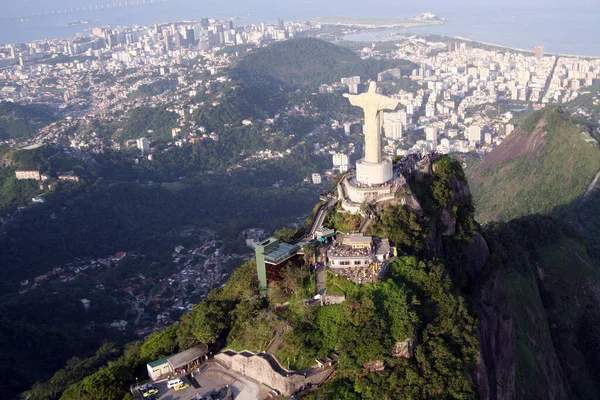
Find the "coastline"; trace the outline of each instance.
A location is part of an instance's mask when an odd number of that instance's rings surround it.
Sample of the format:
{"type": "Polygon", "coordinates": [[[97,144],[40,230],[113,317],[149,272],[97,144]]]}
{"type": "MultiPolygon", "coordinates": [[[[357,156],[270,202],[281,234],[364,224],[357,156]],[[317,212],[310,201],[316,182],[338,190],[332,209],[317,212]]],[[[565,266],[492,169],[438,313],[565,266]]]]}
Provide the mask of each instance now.
{"type": "Polygon", "coordinates": [[[422,27],[433,25],[442,25],[446,23],[446,19],[434,20],[421,20],[398,18],[375,18],[353,17],[341,17],[334,16],[330,17],[319,17],[311,19],[310,22],[323,25],[333,25],[350,28],[354,27],[363,29],[374,30],[396,29],[422,27]]]}
{"type": "MultiPolygon", "coordinates": [[[[524,49],[507,46],[494,43],[492,43],[475,40],[460,36],[447,36],[454,39],[463,41],[468,42],[476,43],[488,46],[491,46],[499,48],[504,49],[522,52],[535,54],[535,51],[530,49],[524,49]]],[[[558,56],[556,57],[579,58],[598,59],[600,56],[592,56],[569,54],[563,54],[559,53],[545,52],[545,55],[558,56]]]]}
{"type": "MultiPolygon", "coordinates": [[[[464,42],[475,43],[496,48],[500,50],[506,50],[530,54],[535,54],[535,50],[531,49],[526,49],[493,43],[472,39],[463,36],[437,35],[447,39],[453,39],[464,42]]],[[[407,27],[398,26],[394,27],[359,27],[360,30],[343,36],[342,39],[344,40],[367,43],[373,41],[365,39],[361,40],[353,39],[347,39],[347,37],[365,33],[398,29],[406,29],[407,27]]],[[[409,34],[405,32],[397,32],[388,36],[380,35],[376,41],[386,42],[400,40],[400,38],[412,36],[421,37],[426,37],[430,34],[424,33],[409,34]]],[[[588,59],[599,59],[600,55],[595,56],[589,55],[583,55],[549,52],[545,52],[545,56],[552,56],[569,58],[588,59]]],[[[437,24],[426,24],[429,25],[441,25],[448,21],[443,21],[437,24]]]]}

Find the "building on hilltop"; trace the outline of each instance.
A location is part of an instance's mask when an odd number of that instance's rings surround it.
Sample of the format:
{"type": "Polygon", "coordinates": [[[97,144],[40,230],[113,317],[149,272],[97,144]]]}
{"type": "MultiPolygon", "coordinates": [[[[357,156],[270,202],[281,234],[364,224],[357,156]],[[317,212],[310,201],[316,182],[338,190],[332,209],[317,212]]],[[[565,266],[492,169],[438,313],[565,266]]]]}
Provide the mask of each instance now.
{"type": "Polygon", "coordinates": [[[357,161],[355,171],[344,176],[338,185],[338,195],[344,210],[354,214],[360,213],[362,203],[367,202],[374,203],[393,200],[396,193],[404,183],[399,180],[398,171],[393,169],[392,160],[384,157],[382,151],[382,126],[384,122],[384,111],[396,109],[400,101],[378,94],[376,82],[371,81],[367,92],[357,95],[345,95],[353,106],[362,107],[364,116],[364,158],[357,161]]]}
{"type": "Polygon", "coordinates": [[[203,343],[184,351],[149,363],[148,362],[147,367],[148,376],[154,381],[184,375],[198,368],[207,358],[208,350],[208,346],[203,343]]]}
{"type": "Polygon", "coordinates": [[[266,297],[268,290],[268,281],[278,280],[278,274],[284,262],[290,259],[297,254],[300,249],[299,246],[285,243],[274,237],[271,237],[255,245],[256,264],[261,297],[266,297]]]}
{"type": "Polygon", "coordinates": [[[27,180],[31,179],[32,180],[41,180],[41,175],[39,171],[33,170],[17,170],[16,172],[15,170],[16,179],[21,180],[27,179],[27,180]]]}
{"type": "Polygon", "coordinates": [[[379,275],[382,264],[389,258],[390,252],[390,245],[388,239],[381,239],[363,235],[359,234],[339,235],[334,244],[327,252],[327,262],[329,267],[334,273],[344,276],[357,283],[367,283],[376,279],[379,275]]]}

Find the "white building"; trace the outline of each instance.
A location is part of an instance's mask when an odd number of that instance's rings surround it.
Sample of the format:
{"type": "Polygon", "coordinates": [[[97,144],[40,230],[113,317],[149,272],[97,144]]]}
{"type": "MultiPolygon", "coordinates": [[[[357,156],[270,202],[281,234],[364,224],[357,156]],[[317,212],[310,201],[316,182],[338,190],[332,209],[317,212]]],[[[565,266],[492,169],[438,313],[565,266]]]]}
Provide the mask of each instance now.
{"type": "Polygon", "coordinates": [[[313,173],[312,176],[312,180],[313,184],[321,184],[322,180],[321,175],[317,173],[313,173]]]}
{"type": "Polygon", "coordinates": [[[348,171],[349,167],[349,157],[347,154],[341,153],[336,153],[334,154],[333,155],[333,169],[337,169],[340,173],[344,173],[348,171]]]}
{"type": "Polygon", "coordinates": [[[510,135],[510,133],[512,133],[515,128],[515,126],[511,124],[507,124],[505,128],[505,132],[506,136],[510,135]]]}
{"type": "Polygon", "coordinates": [[[486,132],[488,133],[485,133],[484,138],[486,144],[491,144],[492,142],[492,134],[490,132],[486,132]]]}
{"type": "Polygon", "coordinates": [[[147,153],[149,150],[149,143],[148,139],[144,138],[140,138],[136,140],[137,146],[141,151],[143,153],[147,153]]]}
{"type": "Polygon", "coordinates": [[[473,142],[480,143],[481,141],[481,127],[477,125],[472,125],[469,127],[468,134],[468,138],[469,142],[473,142]]]}
{"type": "Polygon", "coordinates": [[[438,128],[433,126],[429,126],[425,128],[426,140],[428,141],[432,141],[437,143],[438,135],[438,128]]]}
{"type": "Polygon", "coordinates": [[[343,124],[344,128],[344,133],[347,137],[348,136],[351,134],[351,124],[348,122],[347,122],[343,124]]]}
{"type": "MultiPolygon", "coordinates": [[[[401,111],[399,112],[389,112],[391,113],[384,112],[384,121],[383,128],[385,137],[395,140],[401,139],[403,134],[403,126],[402,119],[406,114],[401,111]]],[[[406,120],[405,116],[403,120],[406,120]]]]}

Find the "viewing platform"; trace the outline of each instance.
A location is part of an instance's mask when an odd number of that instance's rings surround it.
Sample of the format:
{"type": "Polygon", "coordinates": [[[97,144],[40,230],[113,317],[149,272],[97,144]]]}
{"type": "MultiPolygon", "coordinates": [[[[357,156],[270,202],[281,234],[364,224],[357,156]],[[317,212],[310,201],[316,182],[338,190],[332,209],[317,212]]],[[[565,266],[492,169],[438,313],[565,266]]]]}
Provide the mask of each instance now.
{"type": "Polygon", "coordinates": [[[406,185],[406,181],[399,168],[394,168],[392,179],[384,183],[375,185],[369,185],[361,184],[357,179],[355,171],[348,172],[340,181],[338,185],[338,196],[342,203],[342,208],[347,211],[353,214],[359,214],[361,205],[366,202],[372,204],[393,200],[397,191],[406,185]]]}

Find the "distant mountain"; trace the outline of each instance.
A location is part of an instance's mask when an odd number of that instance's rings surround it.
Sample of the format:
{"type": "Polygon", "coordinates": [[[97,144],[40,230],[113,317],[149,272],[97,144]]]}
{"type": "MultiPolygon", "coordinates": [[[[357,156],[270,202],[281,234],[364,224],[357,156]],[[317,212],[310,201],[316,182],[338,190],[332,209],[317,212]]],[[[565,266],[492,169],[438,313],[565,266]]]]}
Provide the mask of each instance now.
{"type": "Polygon", "coordinates": [[[484,157],[479,164],[470,169],[468,173],[477,209],[476,219],[482,223],[498,220],[506,220],[516,217],[538,213],[550,213],[557,210],[558,206],[566,206],[579,199],[586,191],[600,169],[600,148],[595,134],[590,126],[577,122],[559,107],[553,106],[531,113],[506,140],[493,151],[484,157]]]}
{"type": "Polygon", "coordinates": [[[303,38],[278,42],[264,48],[256,50],[242,58],[234,68],[233,75],[255,85],[272,85],[276,84],[298,86],[315,86],[325,83],[330,84],[339,80],[343,77],[359,75],[364,80],[376,78],[378,73],[391,68],[400,68],[407,72],[416,66],[409,61],[399,60],[384,61],[372,59],[364,60],[350,50],[322,40],[310,38],[303,38]]]}
{"type": "Polygon", "coordinates": [[[37,105],[22,105],[10,102],[0,102],[0,140],[18,139],[24,138],[33,135],[37,129],[56,120],[54,113],[48,107],[37,105]]]}

